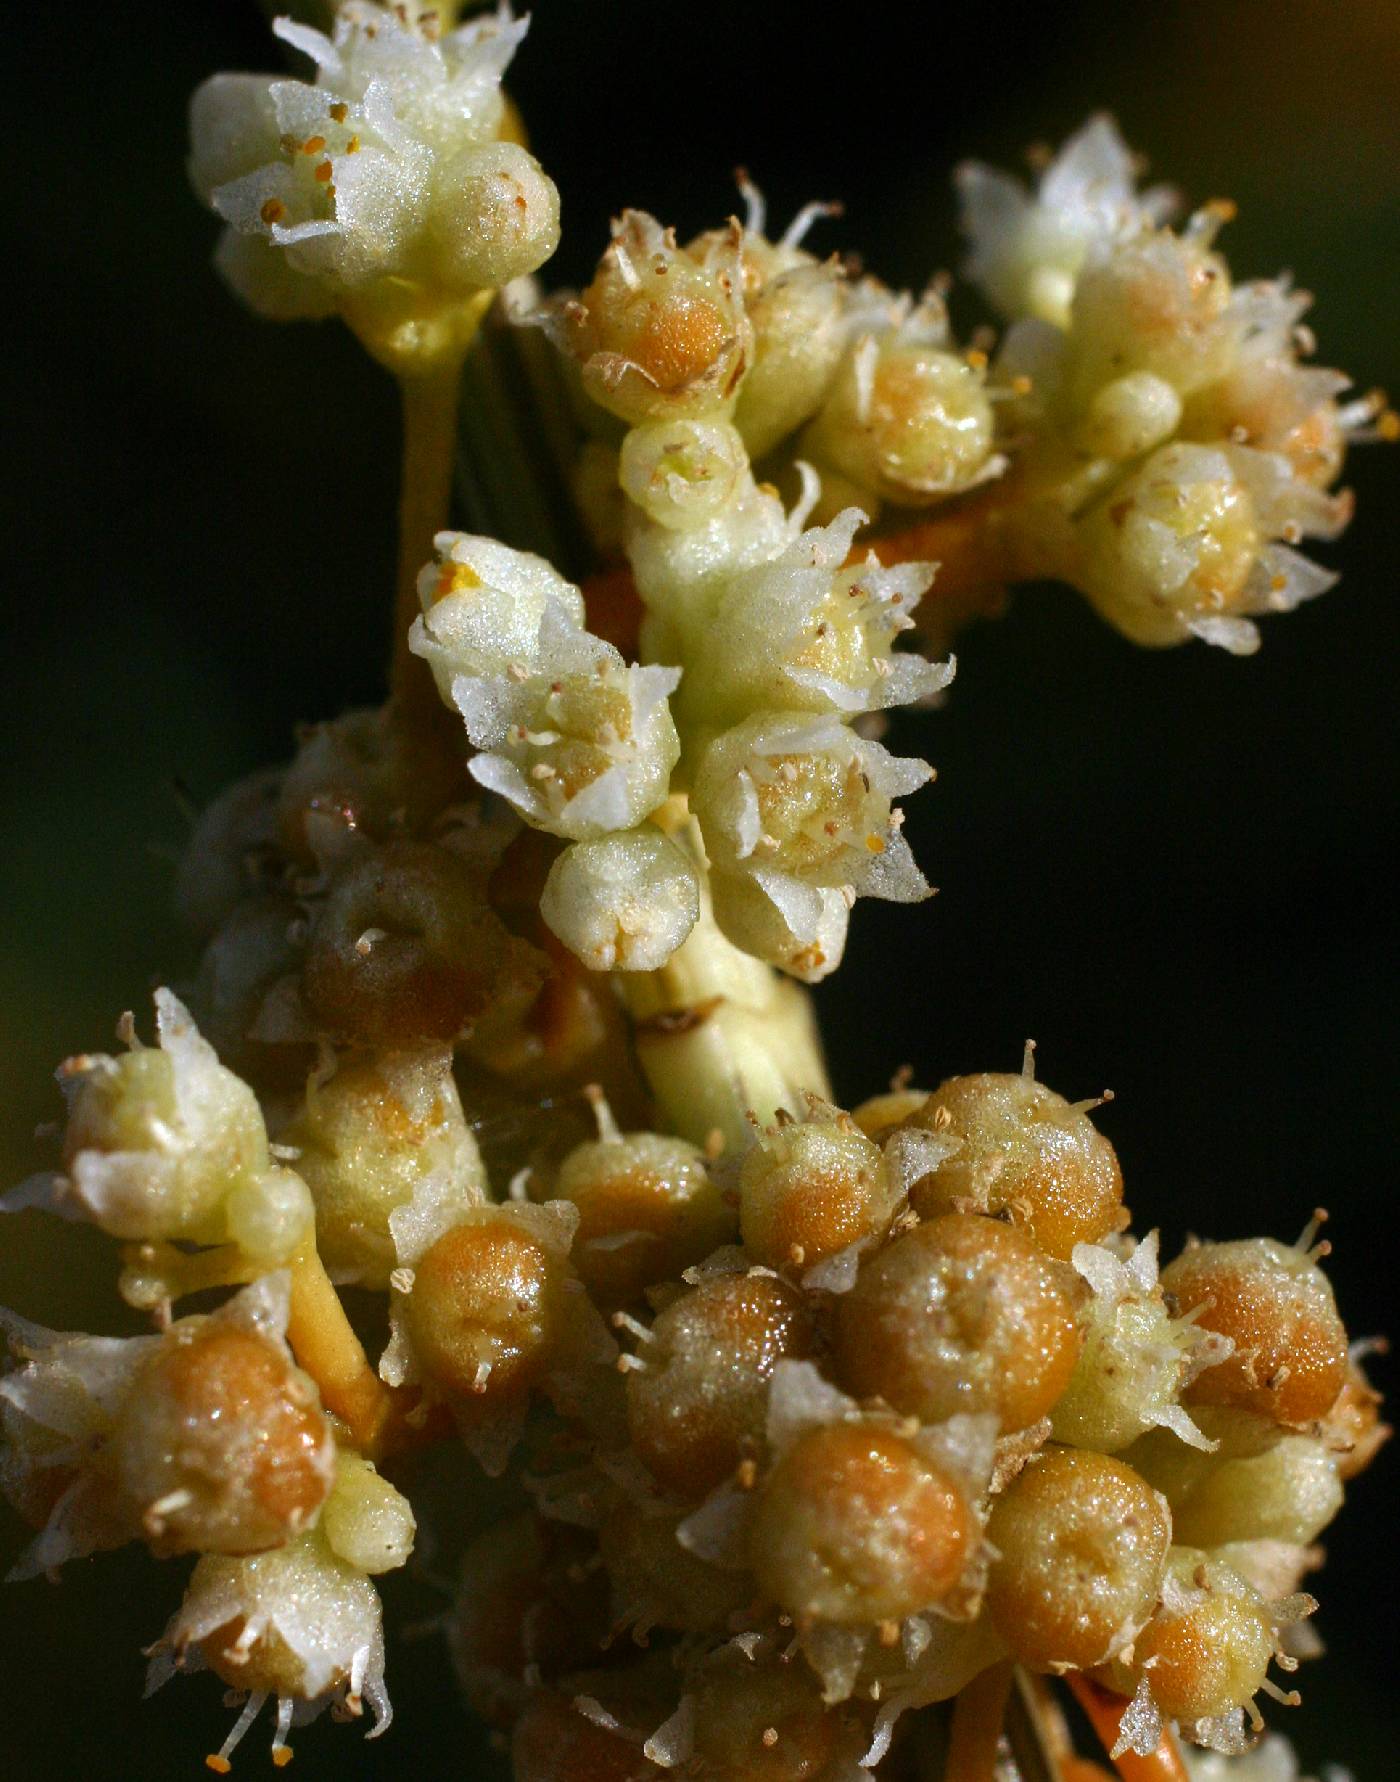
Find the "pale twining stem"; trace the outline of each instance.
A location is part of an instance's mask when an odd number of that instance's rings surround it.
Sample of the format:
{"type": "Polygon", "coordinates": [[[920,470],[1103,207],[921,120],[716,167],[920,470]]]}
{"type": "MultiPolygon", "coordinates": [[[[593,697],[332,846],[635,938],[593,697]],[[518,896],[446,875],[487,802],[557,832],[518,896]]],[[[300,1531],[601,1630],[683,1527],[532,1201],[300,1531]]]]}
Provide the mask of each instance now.
{"type": "Polygon", "coordinates": [[[427,700],[437,701],[429,669],[409,651],[408,633],[419,612],[417,580],[424,563],[432,558],[434,537],[447,524],[455,453],[462,357],[453,351],[399,377],[403,432],[402,468],[399,507],[399,539],[390,688],[393,705],[403,715],[411,714],[427,700]]]}
{"type": "Polygon", "coordinates": [[[944,1782],[993,1782],[996,1772],[998,1751],[1012,1680],[1013,1667],[1009,1660],[989,1667],[972,1680],[957,1696],[954,1705],[944,1782]]]}
{"type": "Polygon", "coordinates": [[[633,1023],[637,1057],[661,1121],[670,1130],[714,1151],[743,1152],[751,1141],[754,1123],[771,1124],[780,1109],[800,1115],[806,1092],[829,1098],[830,1091],[810,1000],[802,987],[734,946],[720,933],[711,909],[704,858],[692,822],[683,825],[701,883],[701,913],[694,930],[665,966],[650,972],[618,972],[615,977],[633,1023]]]}
{"type": "Polygon", "coordinates": [[[379,1449],[393,1413],[393,1397],[371,1365],[311,1239],[291,1262],[291,1294],[287,1338],[300,1366],[316,1381],[324,1406],[347,1426],[354,1444],[371,1458],[379,1449]]]}

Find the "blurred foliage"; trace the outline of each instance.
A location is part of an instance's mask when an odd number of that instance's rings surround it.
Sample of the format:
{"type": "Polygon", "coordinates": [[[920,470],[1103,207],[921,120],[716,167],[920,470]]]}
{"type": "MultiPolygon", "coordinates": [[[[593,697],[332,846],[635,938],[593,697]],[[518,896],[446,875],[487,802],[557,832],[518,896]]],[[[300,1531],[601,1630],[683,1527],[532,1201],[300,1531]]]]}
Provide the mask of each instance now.
{"type": "MultiPolygon", "coordinates": [[[[0,1057],[0,1176],[12,1181],[49,1160],[32,1132],[59,1110],[50,1071],[66,1052],[107,1043],[117,1014],[190,964],[167,909],[184,804],[288,750],[292,725],[379,696],[392,559],[396,417],[390,384],[333,328],[268,329],[236,310],[208,267],[213,231],[182,183],[183,105],[196,80],[217,68],[274,64],[252,0],[134,1],[80,15],[31,8],[11,156],[10,368],[13,641],[1,660],[0,1057]]],[[[967,636],[949,708],[920,729],[940,783],[911,806],[911,840],[946,890],[923,911],[861,907],[846,968],[821,995],[838,1081],[859,1096],[907,1060],[927,1083],[957,1069],[1012,1066],[1032,1033],[1046,1079],[1069,1094],[1117,1091],[1103,1122],[1121,1150],[1138,1220],[1161,1216],[1168,1248],[1187,1231],[1296,1233],[1317,1201],[1331,1205],[1340,1300],[1359,1333],[1393,1319],[1394,1129],[1390,1034],[1396,798],[1394,716],[1400,526],[1393,457],[1373,451],[1354,461],[1360,518],[1332,557],[1345,571],[1340,591],[1267,629],[1262,655],[1243,664],[1199,648],[1148,656],[1117,640],[1067,593],[1025,591],[1007,621],[967,636]]],[[[915,283],[958,256],[947,172],[962,154],[1008,162],[1107,105],[1155,168],[1195,200],[1224,192],[1242,207],[1224,242],[1241,276],[1289,268],[1316,294],[1320,360],[1400,388],[1400,13],[1390,0],[1242,0],[1129,7],[1092,0],[1038,8],[816,10],[718,0],[701,9],[540,0],[514,89],[566,205],[559,279],[585,276],[617,207],[640,203],[690,231],[728,213],[734,162],[750,167],[780,221],[809,196],[842,196],[848,212],[817,244],[857,244],[888,279],[915,283]]],[[[83,1566],[59,1588],[18,1586],[0,1610],[11,1687],[39,1701],[7,1729],[7,1776],[193,1776],[226,1720],[208,1679],[139,1704],[140,1653],[177,1599],[176,1569],[126,1553],[83,1566]]],[[[1384,1460],[1332,1534],[1319,1623],[1333,1656],[1302,1681],[1308,1706],[1284,1720],[1309,1757],[1350,1762],[1360,1780],[1392,1773],[1397,1714],[1375,1608],[1397,1598],[1384,1460]]],[[[325,1724],[298,1740],[300,1775],[485,1776],[485,1743],[458,1708],[438,1639],[390,1658],[399,1725],[377,1746],[325,1724]]],[[[111,1254],[100,1241],[27,1215],[0,1226],[0,1299],[54,1324],[117,1330],[111,1254]]],[[[415,1615],[433,1613],[432,1593],[409,1585],[415,1615]]],[[[256,1734],[241,1765],[266,1765],[256,1734]]]]}

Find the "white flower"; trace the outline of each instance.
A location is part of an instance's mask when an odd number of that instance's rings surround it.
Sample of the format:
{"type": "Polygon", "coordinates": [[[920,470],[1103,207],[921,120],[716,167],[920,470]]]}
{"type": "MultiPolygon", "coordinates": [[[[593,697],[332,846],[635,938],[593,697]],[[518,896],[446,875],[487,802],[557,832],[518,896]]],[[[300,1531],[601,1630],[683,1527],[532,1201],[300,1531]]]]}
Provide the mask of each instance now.
{"type": "Polygon", "coordinates": [[[167,988],[156,991],[158,1047],[146,1048],[130,1034],[132,1049],[119,1058],[97,1053],[68,1060],[59,1075],[69,1106],[64,1175],[56,1191],[109,1234],[126,1239],[187,1239],[214,1243],[226,1237],[225,1201],[240,1179],[261,1176],[271,1167],[263,1118],[252,1089],[222,1065],[182,1004],[167,988]]]}
{"type": "Polygon", "coordinates": [[[777,905],[788,927],[799,937],[816,934],[823,916],[822,889],[834,889],[906,902],[929,896],[929,887],[915,865],[890,799],[912,792],[931,778],[931,768],[919,759],[893,757],[880,745],[860,738],[833,716],[764,711],[718,736],[703,753],[695,779],[693,803],[716,872],[752,875],[777,905]]]}
{"type": "Polygon", "coordinates": [[[0,1487],[16,1509],[41,1531],[12,1568],[11,1580],[53,1571],[67,1560],[124,1544],[140,1533],[136,1510],[92,1463],[111,1434],[120,1404],[139,1365],[160,1345],[158,1336],[116,1339],[52,1331],[0,1311],[0,1324],[22,1366],[0,1379],[0,1487]]]}
{"type": "Polygon", "coordinates": [[[248,1692],[245,1708],[211,1767],[226,1772],[228,1758],[270,1695],[278,1700],[274,1761],[282,1762],[287,1729],[334,1704],[344,1713],[359,1716],[366,1701],[376,1717],[371,1738],[387,1730],[392,1714],[384,1682],[384,1643],[380,1599],[365,1572],[336,1553],[324,1529],[317,1527],[274,1551],[243,1558],[203,1557],[196,1566],[182,1606],[168,1624],[148,1669],[148,1695],[177,1672],[210,1668],[232,1690],[248,1692]]]}
{"type": "Polygon", "coordinates": [[[558,194],[531,155],[515,144],[499,141],[505,117],[500,80],[527,27],[506,12],[475,21],[438,38],[433,13],[346,0],[330,37],[289,19],[276,20],[274,32],[317,64],[312,82],[242,74],[218,74],[198,88],[192,103],[190,175],[198,194],[229,224],[219,251],[220,270],[253,308],[278,317],[323,315],[389,278],[446,298],[461,299],[535,269],[552,252],[558,236],[558,194]]]}
{"type": "Polygon", "coordinates": [[[954,176],[962,208],[962,225],[971,246],[965,272],[1006,317],[1034,316],[1064,326],[1078,273],[1090,248],[1162,218],[1171,208],[1171,194],[1162,187],[1137,195],[1134,160],[1112,119],[1100,113],[1082,126],[1041,173],[1034,195],[1008,174],[975,162],[962,165],[954,176]]]}
{"type": "Polygon", "coordinates": [[[1208,1453],[1216,1448],[1178,1401],[1184,1389],[1203,1369],[1224,1360],[1233,1348],[1229,1340],[1170,1316],[1158,1279],[1158,1234],[1154,1231],[1138,1244],[1125,1263],[1103,1245],[1080,1243],[1073,1248],[1072,1265],[1092,1291],[1078,1318],[1084,1341],[1070,1383],[1053,1410],[1053,1434],[1058,1441],[1107,1453],[1118,1452],[1153,1426],[1170,1429],[1186,1444],[1208,1453]]]}
{"type": "Polygon", "coordinates": [[[454,681],[454,698],[478,753],[468,765],[477,782],[506,799],[532,826],[578,841],[633,827],[664,800],[680,748],[666,699],[681,679],[677,668],[627,666],[617,650],[584,632],[550,639],[545,669],[522,680],[463,676],[454,681]]]}
{"type": "Polygon", "coordinates": [[[1242,655],[1256,650],[1260,637],[1249,615],[1288,610],[1330,588],[1337,578],[1280,541],[1311,536],[1334,537],[1347,522],[1350,504],[1295,476],[1286,457],[1232,444],[1206,446],[1177,441],[1161,448],[1092,507],[1077,525],[1082,555],[1078,583],[1099,610],[1133,640],[1159,646],[1194,636],[1242,655]]]}
{"type": "Polygon", "coordinates": [[[423,610],[410,635],[411,648],[431,666],[444,703],[453,704],[453,681],[459,676],[493,676],[514,663],[531,672],[542,664],[542,630],[548,617],[552,636],[582,630],[585,618],[582,594],[542,558],[480,536],[444,531],[434,539],[435,557],[418,575],[418,593],[423,610]]]}
{"type": "Polygon", "coordinates": [[[683,701],[711,722],[765,707],[847,714],[886,709],[933,697],[950,683],[954,667],[893,650],[894,638],[914,625],[910,615],[933,579],[933,566],[915,562],[884,568],[870,555],[864,563],[849,563],[853,539],[867,516],[851,507],[826,526],[805,530],[768,563],[739,571],[727,579],[713,626],[703,634],[699,659],[689,670],[683,701]]]}
{"type": "Polygon", "coordinates": [[[504,797],[531,825],[576,841],[634,827],[664,799],[680,747],[666,700],[680,680],[679,669],[629,666],[613,646],[583,629],[583,596],[542,560],[485,539],[444,532],[436,541],[437,558],[420,576],[419,591],[425,610],[411,632],[411,647],[431,664],[442,697],[460,712],[477,753],[468,766],[477,782],[504,797]]]}

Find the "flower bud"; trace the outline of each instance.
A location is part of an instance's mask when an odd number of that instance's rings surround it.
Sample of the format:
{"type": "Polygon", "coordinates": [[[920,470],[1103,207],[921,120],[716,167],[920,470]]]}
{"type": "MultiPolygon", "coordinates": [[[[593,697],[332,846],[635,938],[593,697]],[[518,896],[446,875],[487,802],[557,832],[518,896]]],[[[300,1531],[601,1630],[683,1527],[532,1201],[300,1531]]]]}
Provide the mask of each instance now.
{"type": "Polygon", "coordinates": [[[699,917],[699,888],[694,866],[683,850],[654,827],[646,826],[571,845],[560,855],[551,868],[540,899],[540,914],[553,933],[592,970],[652,971],[665,964],[690,933],[699,917]]]}
{"type": "Polygon", "coordinates": [[[675,419],[644,423],[629,430],[621,447],[618,476],[623,491],[654,523],[678,531],[688,531],[722,513],[738,493],[749,471],[745,444],[733,426],[719,419],[675,419]]]}
{"type": "Polygon", "coordinates": [[[412,1552],[417,1523],[407,1499],[364,1458],[347,1450],[338,1456],[333,1486],[322,1511],[322,1525],[326,1540],[337,1557],[367,1575],[377,1575],[404,1566],[412,1552]]]}
{"type": "Polygon", "coordinates": [[[242,1176],[226,1197],[224,1212],[228,1237],[248,1259],[264,1267],[274,1267],[289,1260],[313,1230],[315,1218],[314,1202],[305,1181],[293,1170],[274,1166],[257,1174],[242,1176]]]}
{"type": "Polygon", "coordinates": [[[1176,431],[1182,415],[1182,400],[1170,382],[1148,371],[1130,372],[1101,386],[1095,393],[1076,432],[1076,440],[1084,451],[1094,456],[1124,460],[1139,457],[1167,440],[1176,431]]]}
{"type": "Polygon", "coordinates": [[[460,290],[497,289],[529,273],[551,257],[559,242],[559,194],[537,160],[516,142],[500,141],[466,148],[444,163],[435,182],[428,214],[428,231],[434,243],[436,267],[445,284],[460,290]]]}

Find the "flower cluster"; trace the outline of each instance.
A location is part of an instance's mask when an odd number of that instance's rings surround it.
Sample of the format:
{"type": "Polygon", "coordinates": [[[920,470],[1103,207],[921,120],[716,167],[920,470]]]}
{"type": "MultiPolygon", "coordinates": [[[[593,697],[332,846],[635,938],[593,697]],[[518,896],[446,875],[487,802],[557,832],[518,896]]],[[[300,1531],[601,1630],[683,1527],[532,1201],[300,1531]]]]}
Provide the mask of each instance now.
{"type": "Polygon", "coordinates": [[[1259,645],[1253,615],[1290,609],[1330,587],[1336,578],[1291,548],[1306,537],[1334,538],[1350,518],[1349,495],[1332,492],[1348,440],[1393,430],[1379,397],[1339,403],[1347,378],[1302,363],[1313,342],[1300,321],[1311,300],[1283,278],[1236,284],[1214,242],[1235,207],[1218,200],[1193,213],[1179,234],[1162,223],[1173,206],[1164,193],[1134,195],[1131,158],[1109,120],[1097,119],[1064,147],[1030,200],[1015,183],[981,168],[965,169],[960,184],[972,254],[968,270],[1010,326],[1000,348],[996,373],[1013,393],[1008,420],[1028,436],[1017,462],[1021,486],[1004,515],[1009,550],[1026,574],[1054,574],[1078,586],[1102,614],[1136,642],[1164,646],[1193,636],[1243,654],[1259,645]]]}
{"type": "Polygon", "coordinates": [[[447,1629],[464,1695],[509,1745],[516,1782],[639,1782],[679,1769],[703,1782],[832,1782],[931,1773],[931,1731],[959,1782],[993,1782],[1013,1671],[1045,1773],[1103,1774],[1071,1758],[1049,1681],[1065,1678],[1123,1772],[1181,1777],[1178,1734],[1204,1753],[1190,1773],[1294,1782],[1291,1754],[1259,1732],[1257,1700],[1308,1655],[1314,1543],[1388,1433],[1312,1241],[1194,1242],[1162,1268],[1157,1234],[1131,1235],[1118,1156],[1091,1116],[1022,1069],[835,1104],[805,988],[839,964],[855,899],[926,897],[895,803],[933,775],[882,741],[892,714],[941,699],[954,668],[902,646],[953,629],[1004,583],[1055,574],[1076,584],[1129,638],[1253,647],[1252,614],[1306,599],[1328,579],[1290,547],[1345,523],[1335,484],[1347,440],[1394,423],[1303,363],[1302,300],[1281,283],[1234,286],[1214,244],[1221,205],[1172,233],[1108,120],[1093,120],[1044,171],[1035,194],[976,167],[960,173],[975,278],[1011,325],[996,354],[954,344],[940,286],[915,299],[803,246],[821,203],[769,240],[761,195],[743,179],[746,217],[689,241],[629,210],[584,290],[510,307],[545,329],[578,437],[560,437],[599,572],[576,587],[538,554],[447,526],[461,360],[495,289],[538,267],[558,234],[555,191],[517,137],[500,82],[524,23],[344,0],[329,36],[280,20],[277,34],[317,63],[314,82],[218,75],[195,96],[192,178],[227,225],[218,260],[238,292],[271,316],[340,314],[403,382],[406,440],[391,697],[303,732],[293,761],[233,786],[195,824],[176,894],[203,954],[191,985],[156,992],[157,1044],[70,1059],[59,1072],[69,1114],[57,1166],[0,1203],[90,1222],[121,1245],[120,1293],[154,1328],[126,1339],[56,1332],[5,1313],[13,1364],[0,1378],[0,1487],[36,1532],[19,1577],[132,1541],[195,1564],[149,1674],[208,1669],[244,1703],[213,1770],[275,1697],[274,1762],[291,1728],[327,1707],[389,1724],[378,1576],[409,1561],[417,1529],[398,1464],[432,1448],[449,1485],[431,1525],[435,1566],[459,1578],[447,1629]]]}
{"type": "Polygon", "coordinates": [[[331,36],[284,17],[273,26],[278,37],[316,64],[313,81],[235,74],[218,74],[199,87],[192,104],[190,177],[199,195],[226,223],[217,263],[233,288],[258,312],[281,320],[341,313],[376,352],[393,364],[434,353],[461,331],[474,299],[538,267],[556,248],[559,232],[557,191],[534,157],[515,140],[500,82],[528,24],[503,13],[440,33],[440,9],[412,2],[392,7],[351,0],[338,10],[331,36]]]}

